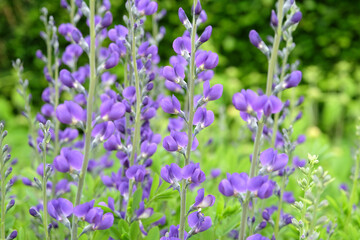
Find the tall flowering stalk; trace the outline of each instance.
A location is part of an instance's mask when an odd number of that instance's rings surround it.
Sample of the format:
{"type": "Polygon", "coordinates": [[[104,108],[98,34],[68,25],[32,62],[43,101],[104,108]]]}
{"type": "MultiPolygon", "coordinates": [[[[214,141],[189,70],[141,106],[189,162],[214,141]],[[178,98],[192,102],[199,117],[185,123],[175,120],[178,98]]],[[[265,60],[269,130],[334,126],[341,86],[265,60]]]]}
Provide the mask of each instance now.
{"type": "MultiPolygon", "coordinates": [[[[90,149],[92,129],[92,117],[97,80],[96,71],[96,55],[95,40],[96,36],[95,27],[95,0],[90,0],[89,8],[90,12],[89,18],[90,24],[89,28],[90,30],[90,43],[89,56],[90,70],[89,91],[87,99],[86,125],[85,134],[84,159],[79,177],[77,193],[76,192],[75,206],[80,205],[84,185],[86,172],[87,172],[88,165],[90,158],[90,149]]],[[[72,240],[77,240],[77,229],[78,225],[74,214],[72,225],[72,234],[71,236],[72,240]]]]}
{"type": "MultiPolygon", "coordinates": [[[[171,58],[170,62],[174,67],[166,66],[163,70],[163,75],[166,80],[165,85],[169,90],[177,92],[187,91],[185,110],[181,110],[181,105],[176,96],[166,97],[161,100],[161,107],[167,113],[176,115],[181,118],[186,122],[187,126],[186,132],[179,132],[182,128],[180,119],[171,119],[173,123],[169,124],[170,136],[165,137],[163,141],[163,145],[166,150],[170,152],[178,152],[184,156],[184,166],[182,169],[176,164],[172,164],[163,168],[161,174],[162,178],[180,192],[180,214],[179,239],[185,239],[186,210],[186,197],[189,184],[193,184],[194,187],[200,184],[206,179],[198,164],[190,163],[191,151],[195,150],[198,144],[199,144],[195,136],[203,129],[211,125],[214,120],[214,115],[212,111],[206,109],[204,106],[207,102],[219,99],[222,94],[222,87],[219,83],[211,87],[209,82],[213,74],[211,69],[215,68],[218,63],[218,57],[215,53],[198,50],[199,46],[209,40],[213,28],[209,25],[198,39],[196,34],[198,25],[206,21],[206,15],[201,6],[200,1],[194,1],[192,11],[192,22],[190,22],[184,10],[181,7],[178,12],[180,21],[185,26],[186,30],[183,36],[176,39],[173,44],[173,48],[178,55],[171,58]],[[196,83],[202,83],[202,79],[207,79],[203,81],[203,96],[195,97],[195,89],[196,83]],[[189,74],[185,83],[185,72],[189,74]],[[211,76],[207,78],[203,76],[207,74],[211,76]]],[[[190,214],[188,220],[189,225],[192,229],[187,235],[186,239],[199,232],[204,231],[212,225],[210,217],[204,217],[200,210],[197,214],[190,214]]]]}
{"type": "Polygon", "coordinates": [[[259,95],[251,90],[243,90],[239,93],[234,94],[233,101],[235,108],[239,110],[241,118],[248,123],[248,125],[255,135],[253,152],[251,156],[251,166],[249,175],[245,173],[229,175],[227,179],[222,180],[219,186],[220,192],[226,196],[234,196],[238,198],[242,205],[242,212],[238,240],[244,240],[246,237],[246,227],[248,222],[250,227],[249,235],[257,236],[259,231],[266,227],[267,223],[270,219],[271,214],[277,211],[277,215],[274,225],[274,237],[277,238],[280,227],[280,221],[282,227],[290,223],[291,216],[284,214],[282,208],[283,201],[290,203],[294,202],[292,194],[284,192],[286,179],[294,172],[294,167],[286,167],[297,143],[293,143],[291,139],[292,129],[291,125],[288,129],[283,129],[284,134],[277,140],[278,131],[278,114],[282,111],[282,122],[288,112],[289,102],[283,104],[277,96],[277,94],[287,88],[297,86],[301,79],[301,73],[299,78],[296,72],[289,77],[285,76],[287,56],[292,47],[292,41],[291,34],[296,24],[300,21],[301,17],[297,16],[299,13],[294,13],[297,8],[294,1],[287,1],[279,0],[277,4],[277,12],[273,11],[271,15],[271,25],[274,29],[276,35],[272,39],[272,46],[271,50],[262,40],[259,35],[255,30],[251,30],[249,36],[251,43],[261,51],[264,55],[268,57],[268,70],[266,88],[265,94],[259,91],[259,95]],[[254,230],[253,226],[255,223],[255,216],[248,217],[250,205],[252,210],[251,214],[255,213],[254,209],[256,201],[255,197],[262,199],[269,198],[274,193],[279,196],[279,205],[273,208],[270,215],[263,220],[254,230]],[[262,140],[268,138],[273,147],[265,150],[261,153],[262,140]],[[283,60],[283,69],[280,69],[281,73],[278,78],[277,64],[279,52],[283,60]],[[278,51],[282,38],[289,39],[287,48],[283,51],[278,51]],[[281,176],[280,185],[271,179],[276,176],[281,176]],[[273,148],[275,147],[286,153],[279,153],[273,148]],[[285,21],[283,20],[285,15],[292,8],[285,21]],[[276,145],[271,141],[275,138],[277,141],[276,145]],[[274,121],[271,116],[275,114],[274,121]],[[254,219],[253,222],[247,219],[254,219]],[[255,230],[256,235],[252,235],[255,230]],[[290,31],[287,30],[291,27],[290,31]]]}
{"type": "Polygon", "coordinates": [[[12,199],[10,200],[6,206],[6,196],[8,192],[9,192],[15,181],[12,177],[6,184],[6,180],[12,172],[12,167],[7,166],[11,158],[9,146],[6,144],[4,144],[4,139],[7,135],[7,131],[4,128],[4,124],[0,121],[0,160],[1,182],[1,230],[0,228],[1,239],[9,239],[9,240],[17,238],[17,230],[12,231],[6,238],[5,217],[6,213],[14,206],[16,200],[12,199]]]}

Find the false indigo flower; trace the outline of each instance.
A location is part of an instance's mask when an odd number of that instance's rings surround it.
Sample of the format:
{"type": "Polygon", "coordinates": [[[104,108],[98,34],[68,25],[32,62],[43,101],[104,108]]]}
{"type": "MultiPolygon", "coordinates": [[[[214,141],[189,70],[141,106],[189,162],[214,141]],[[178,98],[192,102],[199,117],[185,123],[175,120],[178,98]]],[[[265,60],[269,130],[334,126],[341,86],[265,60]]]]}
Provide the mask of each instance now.
{"type": "Polygon", "coordinates": [[[95,137],[102,141],[109,139],[113,134],[115,130],[115,126],[113,122],[111,121],[106,121],[108,122],[103,122],[96,125],[94,127],[92,131],[92,137],[95,137]]]}
{"type": "Polygon", "coordinates": [[[272,149],[274,148],[269,148],[261,153],[260,156],[260,160],[261,164],[265,167],[268,172],[276,171],[280,170],[284,168],[288,162],[288,157],[285,153],[277,154],[277,150],[272,149]]]}
{"type": "Polygon", "coordinates": [[[265,237],[260,234],[255,234],[253,235],[252,235],[246,238],[248,239],[245,240],[270,240],[269,238],[265,237]]]}
{"type": "Polygon", "coordinates": [[[305,159],[301,160],[298,156],[295,156],[293,159],[293,165],[296,167],[304,167],[306,165],[306,161],[305,159]]]}
{"type": "Polygon", "coordinates": [[[160,104],[164,112],[171,114],[179,114],[181,111],[181,106],[179,100],[173,95],[171,98],[169,97],[162,98],[160,104]]]}
{"type": "Polygon", "coordinates": [[[191,51],[191,40],[189,37],[185,37],[179,37],[174,40],[173,44],[173,48],[176,53],[184,57],[187,57],[191,51]]]}
{"type": "Polygon", "coordinates": [[[69,200],[62,198],[58,198],[60,199],[54,199],[49,201],[47,205],[49,215],[55,219],[62,222],[68,217],[72,215],[73,211],[73,205],[69,200]]]}
{"type": "Polygon", "coordinates": [[[280,99],[279,99],[275,96],[271,96],[261,95],[257,100],[254,105],[254,110],[257,111],[261,111],[265,114],[264,115],[268,117],[269,116],[272,114],[279,113],[282,108],[282,103],[280,99]]]}
{"type": "Polygon", "coordinates": [[[141,182],[143,181],[146,174],[146,171],[145,166],[141,165],[134,165],[132,166],[126,170],[126,177],[129,179],[133,179],[137,182],[141,182]]]}
{"type": "Polygon", "coordinates": [[[110,99],[108,100],[103,102],[100,107],[101,118],[105,121],[114,121],[119,119],[123,117],[125,113],[125,106],[123,103],[119,102],[115,102],[115,100],[114,99],[110,99]]]}
{"type": "Polygon", "coordinates": [[[291,22],[294,24],[299,23],[302,18],[302,13],[299,11],[295,13],[294,14],[291,18],[291,22]]]}
{"type": "Polygon", "coordinates": [[[220,84],[216,84],[212,87],[210,87],[210,83],[209,81],[205,81],[203,85],[203,93],[204,97],[203,100],[204,102],[213,101],[218,99],[222,96],[223,90],[223,86],[220,84]]]}
{"type": "Polygon", "coordinates": [[[295,202],[295,199],[292,192],[284,192],[283,195],[283,200],[286,202],[291,204],[295,202]]]}
{"type": "Polygon", "coordinates": [[[166,80],[173,82],[182,86],[185,86],[184,80],[185,76],[185,69],[183,65],[179,64],[175,64],[173,68],[169,66],[165,66],[163,69],[162,74],[166,80]]]}
{"type": "Polygon", "coordinates": [[[153,209],[151,208],[147,208],[145,209],[144,203],[142,200],[140,203],[139,209],[135,211],[137,219],[145,219],[150,217],[153,213],[153,209]]]}
{"type": "Polygon", "coordinates": [[[157,11],[158,7],[157,3],[155,1],[143,0],[137,0],[139,1],[135,1],[135,5],[140,13],[140,14],[145,15],[151,15],[155,13],[157,11]]]}
{"type": "Polygon", "coordinates": [[[74,207],[73,211],[74,215],[85,220],[85,218],[88,213],[94,206],[95,200],[92,200],[92,201],[81,204],[75,207],[74,207]]]}
{"type": "Polygon", "coordinates": [[[198,209],[210,207],[215,203],[215,197],[212,195],[210,195],[204,196],[204,188],[202,188],[197,191],[197,193],[198,193],[195,199],[195,203],[191,206],[189,211],[194,211],[192,210],[198,209]]]}
{"type": "Polygon", "coordinates": [[[269,198],[272,194],[276,184],[274,181],[270,180],[268,180],[268,176],[255,176],[249,180],[248,186],[248,190],[252,192],[261,199],[269,198]]]}
{"type": "MultiPolygon", "coordinates": [[[[196,125],[197,125],[202,129],[209,126],[213,123],[214,119],[214,113],[210,110],[206,110],[206,108],[198,108],[195,113],[194,116],[193,124],[196,125]]],[[[198,130],[195,130],[195,135],[197,131],[198,130]]]]}
{"type": "Polygon", "coordinates": [[[248,183],[248,175],[245,173],[235,173],[231,174],[227,174],[227,179],[223,179],[220,183],[218,187],[219,191],[225,196],[231,196],[239,194],[237,193],[242,193],[246,192],[248,183]]]}
{"type": "Polygon", "coordinates": [[[199,39],[200,44],[201,43],[204,43],[208,41],[210,39],[212,32],[212,26],[207,26],[209,27],[206,27],[204,31],[201,35],[199,39]]]}
{"type": "Polygon", "coordinates": [[[54,163],[53,163],[56,170],[60,172],[67,172],[80,171],[82,166],[83,160],[83,155],[80,151],[74,150],[70,148],[65,147],[61,149],[60,155],[59,155],[54,159],[54,163]]]}
{"type": "Polygon", "coordinates": [[[195,57],[195,62],[196,66],[202,70],[207,70],[215,68],[217,65],[219,60],[217,54],[210,51],[204,51],[200,50],[196,52],[195,57]]]}
{"type": "Polygon", "coordinates": [[[57,108],[56,111],[56,115],[58,119],[61,123],[68,124],[75,124],[82,121],[84,116],[84,111],[77,103],[70,101],[65,101],[64,104],[60,104],[57,108]]]}
{"type": "Polygon", "coordinates": [[[184,168],[182,170],[182,174],[183,178],[187,180],[189,184],[190,183],[199,184],[205,181],[206,177],[204,173],[200,168],[200,164],[199,163],[193,164],[195,163],[189,163],[188,165],[184,166],[184,168]]]}
{"type": "Polygon", "coordinates": [[[163,180],[171,184],[171,186],[175,189],[179,189],[179,183],[183,178],[181,169],[177,164],[173,163],[171,165],[167,165],[162,168],[160,174],[163,180]]]}
{"type": "Polygon", "coordinates": [[[98,207],[97,207],[90,209],[89,212],[88,212],[85,217],[85,221],[86,221],[92,225],[92,229],[95,230],[104,230],[109,228],[113,225],[114,219],[114,218],[113,214],[109,212],[104,214],[102,209],[98,207]]]}
{"type": "Polygon", "coordinates": [[[192,234],[196,234],[200,232],[206,231],[208,229],[212,226],[212,221],[210,217],[208,216],[205,217],[203,213],[199,212],[193,212],[195,213],[191,213],[188,217],[188,223],[191,228],[192,228],[191,232],[192,234]]]}
{"type": "Polygon", "coordinates": [[[290,88],[298,86],[298,85],[300,82],[302,78],[302,72],[300,71],[293,71],[290,75],[285,81],[284,84],[284,88],[290,88]]]}

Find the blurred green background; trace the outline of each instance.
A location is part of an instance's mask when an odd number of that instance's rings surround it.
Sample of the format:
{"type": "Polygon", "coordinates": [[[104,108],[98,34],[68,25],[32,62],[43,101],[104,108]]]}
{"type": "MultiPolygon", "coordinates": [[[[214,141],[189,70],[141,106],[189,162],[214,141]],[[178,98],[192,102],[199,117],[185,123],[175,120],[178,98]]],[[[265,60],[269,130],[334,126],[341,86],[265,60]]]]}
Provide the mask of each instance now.
{"type": "MultiPolygon", "coordinates": [[[[355,125],[360,111],[360,16],[360,5],[351,0],[329,0],[323,1],[306,0],[297,2],[304,16],[294,35],[294,40],[297,46],[290,57],[290,64],[299,59],[301,63],[299,69],[303,71],[303,81],[294,93],[298,96],[305,95],[304,118],[295,125],[295,135],[306,134],[308,141],[297,149],[303,159],[309,153],[320,155],[321,164],[337,179],[329,190],[330,196],[336,196],[338,184],[343,181],[349,182],[349,176],[353,161],[351,156],[352,150],[355,146],[355,125]]],[[[273,33],[269,25],[270,13],[275,4],[275,0],[201,0],[202,4],[208,15],[208,24],[213,25],[213,36],[205,47],[218,53],[220,57],[214,81],[224,84],[224,95],[218,103],[211,105],[211,109],[216,111],[218,117],[211,129],[205,130],[199,142],[205,143],[210,135],[216,138],[209,149],[202,151],[203,157],[202,164],[206,165],[206,174],[214,167],[220,167],[225,171],[234,172],[234,165],[243,167],[244,172],[248,167],[248,157],[252,149],[252,143],[248,141],[250,133],[231,104],[232,95],[244,88],[264,88],[266,80],[267,64],[266,58],[254,47],[249,43],[248,34],[251,29],[256,29],[264,39],[273,33]]],[[[45,50],[45,44],[38,34],[44,27],[39,19],[41,7],[47,7],[50,13],[58,24],[69,21],[67,12],[61,8],[58,0],[0,0],[0,120],[5,120],[9,132],[8,143],[13,149],[13,155],[22,161],[27,160],[26,166],[30,166],[30,149],[27,145],[27,121],[20,115],[24,105],[16,91],[18,80],[11,66],[11,61],[19,57],[24,61],[25,76],[30,82],[30,89],[33,95],[33,112],[38,111],[41,105],[41,92],[48,85],[43,75],[43,63],[35,57],[35,50],[40,49],[45,50]]],[[[177,10],[181,5],[188,13],[190,8],[190,0],[161,0],[159,4],[159,9],[165,8],[168,13],[159,24],[166,27],[167,32],[159,50],[163,65],[168,64],[168,58],[173,54],[172,41],[182,33],[183,29],[177,17],[177,10]]],[[[124,0],[117,1],[113,0],[111,10],[116,24],[122,24],[122,16],[124,12],[124,0]]],[[[154,169],[159,169],[164,162],[169,163],[174,160],[160,147],[156,158],[164,160],[155,163],[154,169]]],[[[34,173],[27,168],[22,171],[23,175],[30,177],[34,173]]],[[[60,45],[65,46],[64,38],[60,36],[60,45]]],[[[14,193],[21,194],[24,188],[18,188],[14,193]]],[[[32,194],[27,190],[27,196],[32,194]]],[[[289,93],[283,97],[289,97],[289,93]]]]}
{"type": "MultiPolygon", "coordinates": [[[[294,62],[297,58],[301,61],[300,68],[304,74],[304,78],[300,88],[301,94],[305,95],[311,104],[309,110],[309,126],[316,125],[334,140],[353,134],[354,120],[358,111],[357,104],[359,96],[360,70],[359,62],[360,56],[360,19],[357,15],[360,11],[360,5],[350,0],[339,1],[331,0],[321,1],[305,0],[296,2],[303,13],[303,19],[294,35],[294,40],[297,46],[290,58],[290,62],[294,62]]],[[[232,94],[244,87],[257,86],[263,88],[267,66],[266,60],[258,50],[250,45],[248,38],[248,34],[251,29],[256,29],[264,39],[273,32],[269,25],[270,12],[274,5],[275,0],[203,0],[202,3],[208,14],[208,23],[214,27],[211,40],[206,47],[220,54],[220,62],[216,72],[219,79],[230,91],[225,92],[225,103],[229,105],[232,94]]],[[[59,24],[68,21],[68,15],[65,10],[60,8],[59,1],[47,0],[1,0],[0,5],[0,78],[0,119],[12,119],[21,109],[15,92],[17,81],[11,66],[11,61],[19,57],[24,61],[25,75],[30,81],[30,88],[34,96],[38,96],[47,84],[42,74],[43,63],[35,58],[35,50],[44,49],[45,45],[38,33],[43,30],[43,24],[39,20],[40,8],[46,6],[59,24]]],[[[160,24],[166,27],[167,33],[160,49],[163,65],[167,64],[169,56],[173,53],[171,48],[172,40],[184,31],[177,18],[177,9],[181,6],[185,9],[189,9],[191,1],[179,0],[159,1],[159,9],[165,8],[168,12],[160,24]]],[[[124,10],[124,1],[112,1],[112,11],[116,25],[121,23],[124,10]]],[[[34,97],[34,103],[37,108],[41,105],[40,98],[34,97]]]]}

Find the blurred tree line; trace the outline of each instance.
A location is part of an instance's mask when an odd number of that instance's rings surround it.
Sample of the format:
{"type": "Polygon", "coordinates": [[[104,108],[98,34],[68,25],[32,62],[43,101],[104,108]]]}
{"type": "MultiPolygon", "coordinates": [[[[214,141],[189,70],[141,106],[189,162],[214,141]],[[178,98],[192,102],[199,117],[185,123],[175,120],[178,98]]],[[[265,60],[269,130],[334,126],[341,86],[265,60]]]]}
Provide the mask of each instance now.
{"type": "MultiPolygon", "coordinates": [[[[294,36],[294,40],[297,46],[290,59],[290,63],[301,58],[300,69],[304,71],[304,81],[306,85],[302,94],[308,95],[313,104],[309,111],[314,113],[314,119],[310,119],[314,125],[319,124],[322,130],[333,133],[335,127],[353,120],[359,111],[357,105],[360,92],[360,70],[358,64],[360,57],[360,19],[358,14],[360,10],[360,5],[351,0],[338,1],[334,0],[319,1],[313,0],[304,0],[296,2],[303,13],[303,18],[294,36]],[[336,120],[328,120],[329,117],[336,120]]],[[[251,29],[256,29],[265,40],[267,35],[273,35],[269,22],[271,9],[274,5],[274,0],[201,0],[202,4],[208,15],[208,24],[213,25],[213,35],[211,42],[207,43],[207,48],[220,54],[220,61],[219,66],[216,70],[217,75],[229,91],[224,97],[223,103],[230,104],[232,94],[242,88],[257,83],[262,84],[267,67],[266,60],[262,54],[248,42],[248,34],[251,29]]],[[[17,81],[11,66],[11,61],[17,58],[23,59],[26,75],[30,81],[30,85],[36,106],[40,106],[40,97],[42,89],[47,85],[42,73],[43,63],[35,58],[35,50],[40,49],[45,50],[45,44],[38,34],[43,30],[43,24],[39,19],[41,7],[46,7],[57,23],[69,22],[67,11],[61,8],[59,0],[0,0],[0,108],[8,110],[0,114],[0,118],[6,118],[6,114],[10,114],[17,111],[15,92],[17,81]]],[[[168,63],[168,58],[173,54],[172,47],[172,41],[182,33],[183,29],[178,20],[177,11],[180,6],[189,13],[192,0],[158,0],[159,10],[166,9],[168,13],[159,24],[166,27],[167,32],[159,50],[164,65],[168,63]]],[[[124,0],[112,0],[112,11],[115,24],[123,24],[122,16],[125,12],[124,5],[124,0]]],[[[60,40],[65,44],[64,38],[60,36],[60,40]]]]}

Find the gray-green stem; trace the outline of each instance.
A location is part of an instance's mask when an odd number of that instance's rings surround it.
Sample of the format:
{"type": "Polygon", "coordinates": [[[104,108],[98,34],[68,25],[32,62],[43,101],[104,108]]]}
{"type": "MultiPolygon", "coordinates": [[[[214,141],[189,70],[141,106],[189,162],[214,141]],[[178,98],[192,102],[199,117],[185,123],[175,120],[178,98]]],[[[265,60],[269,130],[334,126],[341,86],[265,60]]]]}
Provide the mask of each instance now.
{"type": "MultiPolygon", "coordinates": [[[[273,129],[272,142],[272,146],[275,147],[276,137],[278,129],[278,122],[280,114],[280,112],[279,112],[275,114],[274,121],[273,129]]],[[[280,78],[279,82],[281,83],[284,79],[285,73],[285,69],[287,62],[288,57],[288,53],[287,50],[283,59],[282,65],[280,78]]],[[[278,98],[281,100],[282,93],[281,91],[278,95],[278,98]]]]}
{"type": "MultiPolygon", "coordinates": [[[[275,36],[274,42],[270,59],[268,67],[267,81],[266,90],[266,95],[270,96],[272,93],[272,86],[274,74],[275,67],[277,60],[278,53],[281,37],[283,14],[283,10],[284,0],[279,0],[278,9],[278,22],[279,22],[275,36]]],[[[253,155],[251,165],[249,178],[253,178],[255,175],[255,171],[261,146],[260,147],[261,139],[265,120],[263,116],[263,119],[259,121],[256,135],[255,139],[253,155]]],[[[240,226],[240,230],[238,240],[245,240],[246,230],[247,214],[249,206],[250,196],[250,191],[247,191],[245,200],[243,204],[243,209],[240,226]]]]}
{"type": "MultiPolygon", "coordinates": [[[[90,83],[88,96],[87,103],[87,114],[86,123],[85,138],[84,159],[81,171],[80,173],[78,187],[74,206],[80,205],[83,188],[89,160],[90,152],[91,139],[92,125],[92,119],[93,105],[95,93],[97,77],[96,76],[96,57],[95,40],[96,36],[95,29],[95,0],[90,0],[90,54],[89,58],[90,66],[90,83]]],[[[77,220],[75,216],[73,216],[72,224],[72,228],[71,239],[76,240],[77,238],[77,231],[78,225],[77,220]]]]}
{"type": "MultiPolygon", "coordinates": [[[[192,27],[191,38],[191,47],[190,64],[189,68],[188,91],[189,114],[188,123],[188,143],[186,152],[185,165],[188,165],[190,160],[191,150],[193,139],[193,129],[194,107],[194,98],[195,76],[195,55],[196,27],[197,29],[196,22],[196,17],[193,11],[192,27]]],[[[181,197],[180,216],[180,220],[179,235],[181,240],[185,239],[184,238],[184,234],[186,218],[186,196],[187,192],[185,180],[182,179],[180,199],[181,197]]],[[[196,1],[194,0],[193,4],[194,10],[196,5],[196,1]]]]}
{"type": "MultiPolygon", "coordinates": [[[[1,171],[1,240],[5,240],[5,207],[5,196],[6,192],[5,187],[6,189],[5,182],[5,164],[3,158],[3,151],[0,151],[0,155],[1,171]]],[[[2,141],[3,140],[0,135],[0,145],[1,149],[3,148],[2,141]]],[[[4,132],[0,132],[1,135],[4,132]]]]}
{"type": "Polygon", "coordinates": [[[74,18],[75,16],[75,0],[71,0],[70,7],[71,7],[70,12],[70,21],[73,26],[75,26],[74,18]]]}
{"type": "MultiPolygon", "coordinates": [[[[130,158],[130,164],[133,165],[135,164],[135,153],[139,153],[140,139],[140,135],[141,121],[140,117],[141,109],[141,95],[140,82],[137,65],[136,58],[136,49],[135,26],[135,21],[134,16],[131,10],[130,9],[129,13],[131,29],[131,45],[133,66],[135,78],[136,97],[135,122],[134,136],[132,144],[132,150],[130,158]]],[[[129,186],[129,198],[127,210],[126,218],[130,221],[131,216],[129,216],[129,210],[130,210],[129,206],[130,200],[132,196],[133,185],[133,181],[130,181],[129,186]]]]}
{"type": "Polygon", "coordinates": [[[280,190],[279,203],[278,207],[277,216],[274,228],[274,231],[275,239],[277,239],[279,232],[279,226],[281,215],[282,206],[283,202],[283,193],[284,193],[286,177],[285,174],[284,175],[281,179],[281,186],[280,190]]]}
{"type": "Polygon", "coordinates": [[[356,156],[355,170],[353,178],[352,188],[351,193],[349,199],[349,205],[348,214],[346,219],[346,223],[349,223],[352,211],[352,208],[355,201],[355,199],[357,192],[357,185],[359,176],[360,166],[360,159],[359,152],[356,156]]]}
{"type": "Polygon", "coordinates": [[[43,169],[42,187],[43,197],[43,215],[42,217],[43,221],[43,225],[44,229],[45,239],[48,240],[49,238],[47,227],[48,227],[48,223],[47,214],[48,216],[47,209],[47,189],[46,170],[46,149],[47,147],[45,143],[45,145],[42,153],[43,169]]]}

